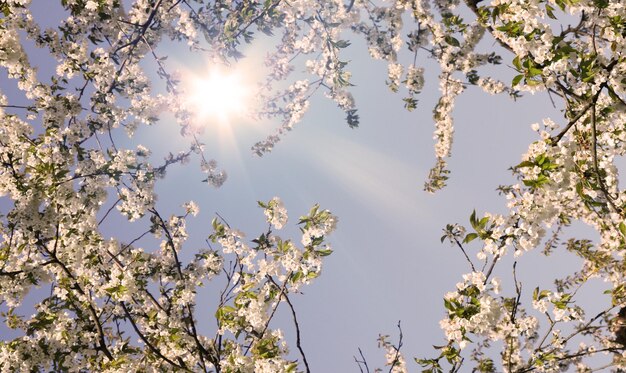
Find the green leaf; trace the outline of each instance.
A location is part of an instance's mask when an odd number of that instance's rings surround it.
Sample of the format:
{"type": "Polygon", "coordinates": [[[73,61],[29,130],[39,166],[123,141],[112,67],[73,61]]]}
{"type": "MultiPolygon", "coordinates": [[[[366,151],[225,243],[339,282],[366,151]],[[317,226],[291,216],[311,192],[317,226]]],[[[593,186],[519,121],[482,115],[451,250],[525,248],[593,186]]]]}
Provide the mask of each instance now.
{"type": "Polygon", "coordinates": [[[609,3],[609,1],[607,0],[594,0],[594,5],[598,8],[603,9],[608,7],[609,3]]]}
{"type": "Polygon", "coordinates": [[[521,75],[516,75],[513,79],[511,85],[513,87],[519,84],[523,78],[524,76],[520,74],[521,75]]]}
{"type": "Polygon", "coordinates": [[[4,3],[0,6],[2,7],[1,10],[5,17],[9,17],[11,14],[11,10],[8,4],[4,3]]]}
{"type": "Polygon", "coordinates": [[[538,76],[542,74],[543,72],[544,71],[535,67],[530,67],[528,71],[529,72],[529,76],[532,77],[538,76]]]}
{"type": "Polygon", "coordinates": [[[456,308],[453,304],[453,303],[448,300],[449,299],[444,298],[444,307],[450,311],[454,312],[456,308]]]}
{"type": "Polygon", "coordinates": [[[292,275],[290,279],[292,283],[296,283],[298,281],[302,278],[304,277],[304,276],[303,272],[299,271],[293,274],[292,275]]]}
{"type": "Polygon", "coordinates": [[[332,42],[333,45],[338,48],[345,48],[349,46],[350,44],[350,42],[346,40],[339,40],[335,42],[332,42]]]}
{"type": "Polygon", "coordinates": [[[626,226],[622,221],[619,225],[619,229],[623,236],[626,237],[626,226]]]}
{"type": "Polygon", "coordinates": [[[529,160],[522,162],[516,166],[515,167],[515,168],[519,168],[532,167],[535,165],[532,161],[527,161],[529,160]]]}
{"type": "Polygon", "coordinates": [[[476,233],[471,233],[467,234],[463,241],[463,243],[469,243],[478,237],[478,234],[476,233]]]}
{"type": "Polygon", "coordinates": [[[231,314],[236,312],[236,309],[231,306],[224,305],[217,310],[215,315],[218,321],[223,321],[226,315],[231,314]]]}
{"type": "Polygon", "coordinates": [[[326,256],[330,255],[333,251],[333,250],[328,249],[324,249],[322,250],[318,250],[315,252],[321,256],[326,256]]]}
{"type": "Polygon", "coordinates": [[[124,294],[127,290],[127,287],[123,285],[119,284],[105,289],[105,292],[110,295],[114,297],[117,296],[124,294]]]}
{"type": "Polygon", "coordinates": [[[474,209],[472,213],[470,216],[470,224],[471,224],[473,228],[477,230],[477,228],[478,222],[476,218],[476,213],[474,209]]]}
{"type": "Polygon", "coordinates": [[[553,12],[554,12],[555,8],[548,4],[546,4],[546,12],[549,18],[553,19],[557,19],[553,12]]]}
{"type": "Polygon", "coordinates": [[[455,38],[449,35],[446,35],[444,40],[445,40],[446,43],[452,46],[459,47],[460,47],[460,42],[455,38]]]}
{"type": "Polygon", "coordinates": [[[478,224],[481,229],[484,229],[489,220],[489,218],[487,217],[483,217],[479,222],[478,224]]]}

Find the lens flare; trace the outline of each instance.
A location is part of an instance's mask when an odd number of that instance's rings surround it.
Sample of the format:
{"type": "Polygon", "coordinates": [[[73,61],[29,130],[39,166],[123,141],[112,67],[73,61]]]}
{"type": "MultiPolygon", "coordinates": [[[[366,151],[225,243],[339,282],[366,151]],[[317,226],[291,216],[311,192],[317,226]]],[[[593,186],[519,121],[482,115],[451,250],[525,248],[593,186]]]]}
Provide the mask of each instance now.
{"type": "Polygon", "coordinates": [[[225,72],[214,67],[205,77],[194,75],[189,77],[188,105],[198,122],[204,122],[216,120],[222,124],[228,124],[231,119],[242,116],[247,112],[247,107],[246,103],[249,98],[249,90],[242,81],[241,76],[234,72],[225,72]]]}

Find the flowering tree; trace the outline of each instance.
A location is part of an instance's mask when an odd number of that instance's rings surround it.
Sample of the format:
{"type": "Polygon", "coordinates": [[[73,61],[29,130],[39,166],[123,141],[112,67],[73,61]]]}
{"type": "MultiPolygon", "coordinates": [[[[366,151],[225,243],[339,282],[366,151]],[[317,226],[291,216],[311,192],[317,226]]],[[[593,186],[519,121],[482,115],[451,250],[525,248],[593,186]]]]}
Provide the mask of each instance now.
{"type": "MultiPolygon", "coordinates": [[[[168,74],[154,49],[163,36],[187,40],[195,49],[199,44],[195,33],[204,33],[215,43],[214,50],[229,56],[235,53],[236,31],[246,38],[247,11],[234,3],[232,9],[220,3],[204,11],[181,1],[138,1],[126,11],[118,1],[61,1],[68,15],[57,28],[41,30],[24,1],[1,2],[4,17],[0,21],[0,63],[22,93],[19,106],[1,95],[0,159],[2,163],[0,194],[12,202],[1,221],[2,243],[0,250],[0,300],[5,309],[3,320],[8,327],[22,331],[23,336],[0,343],[0,367],[2,371],[266,371],[295,371],[299,361],[288,358],[281,331],[270,326],[279,305],[285,302],[292,312],[302,367],[309,368],[300,344],[298,322],[289,297],[320,274],[323,258],[332,252],[324,239],[335,227],[335,216],[316,206],[298,221],[303,236],[298,243],[275,234],[287,223],[287,213],[279,198],[260,204],[270,225],[267,231],[248,243],[241,232],[215,219],[207,247],[185,262],[181,251],[187,238],[186,219],[198,213],[197,205],[188,201],[180,213],[164,217],[155,206],[154,185],[172,165],[198,155],[208,183],[219,186],[226,178],[213,161],[206,160],[175,80],[168,74]],[[161,165],[151,165],[146,147],[125,150],[116,144],[122,127],[131,137],[137,126],[152,124],[163,106],[172,106],[190,143],[189,151],[167,157],[161,165]],[[148,233],[158,240],[156,247],[139,247],[141,236],[127,244],[101,235],[115,207],[130,221],[145,221],[148,233]],[[214,335],[201,334],[197,325],[196,291],[216,276],[226,278],[213,310],[218,325],[214,335]],[[146,55],[157,58],[169,95],[151,95],[150,84],[139,64],[146,55]],[[56,77],[41,80],[27,55],[35,48],[44,49],[56,60],[56,77]],[[51,284],[50,294],[39,292],[34,315],[26,318],[17,310],[32,287],[51,284]],[[26,40],[34,41],[37,46],[27,46],[26,40]]],[[[261,19],[276,6],[252,5],[258,28],[264,27],[261,19]]]]}
{"type": "MultiPolygon", "coordinates": [[[[432,193],[446,185],[453,133],[452,111],[456,97],[471,86],[516,97],[524,92],[547,91],[563,108],[564,115],[533,126],[539,137],[513,170],[520,183],[499,188],[508,199],[509,215],[471,213],[469,229],[457,224],[447,225],[442,241],[448,240],[465,254],[470,271],[444,299],[446,315],[441,323],[447,341],[434,358],[416,359],[428,371],[471,369],[477,372],[587,370],[605,367],[625,368],[626,300],[624,249],[626,243],[625,194],[619,187],[615,160],[626,151],[624,58],[626,6],[605,0],[465,1],[392,0],[379,3],[364,1],[269,0],[263,1],[138,0],[129,4],[116,0],[61,0],[66,16],[56,28],[41,29],[26,0],[0,1],[0,65],[22,94],[19,103],[0,95],[0,162],[0,194],[10,201],[1,221],[0,288],[6,326],[22,331],[24,336],[0,343],[0,366],[4,371],[73,370],[114,371],[292,371],[310,368],[300,344],[297,317],[289,297],[320,274],[323,258],[332,252],[324,240],[335,227],[336,217],[317,206],[300,219],[301,246],[274,233],[286,224],[287,214],[279,198],[261,204],[270,226],[250,243],[224,221],[215,219],[207,248],[185,263],[179,254],[187,237],[184,220],[198,211],[193,201],[184,205],[182,213],[163,216],[155,207],[154,185],[172,165],[197,157],[208,184],[221,186],[227,175],[208,159],[184,91],[157,47],[164,37],[180,41],[217,62],[241,58],[240,44],[253,41],[256,33],[281,34],[266,63],[271,70],[261,88],[259,116],[279,120],[278,130],[252,147],[259,156],[269,151],[302,118],[312,95],[322,90],[345,113],[348,126],[356,127],[359,120],[350,90],[349,64],[342,59],[347,29],[366,39],[371,57],[388,61],[387,84],[392,91],[403,91],[406,109],[414,110],[425,79],[417,57],[431,57],[439,63],[440,98],[434,110],[436,163],[424,188],[432,193]],[[581,257],[583,265],[552,286],[524,292],[513,267],[511,284],[493,275],[508,254],[520,261],[525,252],[542,246],[546,254],[563,248],[581,257]],[[167,108],[178,120],[190,148],[153,166],[147,148],[123,149],[118,139],[156,121],[167,108]],[[148,248],[104,238],[101,232],[114,208],[131,221],[141,221],[160,245],[148,248]],[[218,329],[210,336],[198,332],[195,290],[215,277],[225,280],[214,311],[218,329]],[[578,290],[595,277],[607,282],[610,299],[601,312],[589,315],[577,301],[578,290]],[[291,359],[280,331],[270,326],[278,306],[283,303],[292,311],[299,359],[291,359]],[[29,291],[40,284],[51,284],[51,293],[41,296],[30,319],[15,312],[29,291]],[[561,234],[576,220],[599,232],[598,242],[573,237],[560,245],[561,234]],[[42,78],[28,55],[36,49],[48,53],[57,71],[51,79],[42,78]],[[147,58],[155,63],[168,92],[155,95],[140,63],[147,58]],[[289,76],[297,56],[304,56],[311,79],[294,81],[289,76]],[[506,60],[515,72],[500,82],[491,71],[506,60]],[[476,254],[468,255],[470,242],[481,242],[476,254]],[[484,46],[483,38],[496,40],[496,46],[484,46]]],[[[408,369],[399,347],[380,337],[391,372],[408,369]]],[[[364,357],[358,366],[368,369],[364,357]]]]}

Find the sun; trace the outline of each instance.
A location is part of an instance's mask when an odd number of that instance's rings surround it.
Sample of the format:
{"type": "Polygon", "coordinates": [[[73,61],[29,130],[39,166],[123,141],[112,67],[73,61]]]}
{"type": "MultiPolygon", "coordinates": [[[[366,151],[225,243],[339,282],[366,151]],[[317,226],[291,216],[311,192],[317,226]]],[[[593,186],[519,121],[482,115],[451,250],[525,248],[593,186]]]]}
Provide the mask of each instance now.
{"type": "Polygon", "coordinates": [[[231,119],[245,115],[248,109],[247,104],[249,97],[249,90],[242,79],[241,74],[233,71],[227,71],[217,68],[213,68],[204,76],[193,74],[188,78],[188,97],[187,101],[190,109],[198,122],[208,122],[217,120],[221,124],[228,124],[231,119]]]}

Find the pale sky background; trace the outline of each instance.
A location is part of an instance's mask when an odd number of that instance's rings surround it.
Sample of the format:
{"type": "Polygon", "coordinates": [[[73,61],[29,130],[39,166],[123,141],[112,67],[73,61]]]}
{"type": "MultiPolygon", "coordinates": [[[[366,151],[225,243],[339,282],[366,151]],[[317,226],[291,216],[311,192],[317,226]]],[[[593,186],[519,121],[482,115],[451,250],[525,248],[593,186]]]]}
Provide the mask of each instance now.
{"type": "MultiPolygon", "coordinates": [[[[291,215],[288,229],[280,233],[300,241],[295,222],[316,202],[339,217],[338,229],[329,239],[335,251],[325,262],[323,273],[311,286],[303,287],[304,296],[292,296],[302,331],[302,343],[312,370],[316,372],[338,372],[359,371],[353,357],[361,346],[371,368],[382,365],[384,352],[376,347],[377,334],[391,334],[391,341],[397,341],[396,323],[401,319],[404,336],[404,352],[412,372],[420,369],[411,358],[436,356],[431,346],[446,343],[437,322],[444,316],[443,297],[470,269],[459,249],[439,241],[445,224],[458,222],[467,225],[472,210],[504,213],[505,201],[495,190],[498,185],[514,182],[508,167],[518,164],[529,143],[538,138],[529,127],[548,115],[559,121],[561,116],[545,94],[528,95],[514,102],[505,95],[492,96],[470,87],[457,101],[454,116],[456,121],[453,155],[448,164],[452,172],[448,187],[432,196],[421,189],[434,162],[432,110],[439,96],[436,66],[421,53],[418,61],[427,67],[426,85],[414,113],[403,109],[402,94],[392,94],[385,85],[386,64],[369,58],[365,45],[357,37],[346,35],[353,41],[343,58],[353,61],[348,67],[353,73],[352,84],[361,120],[359,129],[350,129],[344,121],[345,114],[319,92],[302,122],[277,145],[273,152],[261,158],[252,155],[249,147],[275,130],[277,122],[255,123],[242,119],[232,121],[229,134],[220,126],[208,124],[200,140],[206,143],[206,156],[217,160],[230,176],[222,188],[216,189],[206,186],[196,160],[187,165],[171,167],[166,178],[157,183],[158,209],[165,216],[182,211],[180,204],[191,199],[200,205],[201,214],[188,220],[190,236],[186,250],[191,256],[211,232],[210,222],[217,212],[251,239],[266,229],[263,213],[255,204],[279,195],[291,215]]],[[[165,152],[185,149],[188,141],[179,135],[179,126],[166,115],[157,125],[139,130],[130,147],[142,144],[153,150],[155,164],[159,164],[165,152]]],[[[539,260],[539,251],[524,256],[518,266],[518,277],[524,282],[524,295],[528,297],[540,281],[553,278],[560,269],[556,264],[571,257],[555,255],[549,261],[539,260]]],[[[184,46],[164,45],[159,51],[169,55],[168,65],[202,72],[207,63],[198,56],[191,57],[184,46]]],[[[245,82],[255,85],[266,45],[255,45],[242,51],[248,56],[239,68],[245,82]]],[[[216,298],[202,293],[197,302],[197,317],[206,332],[213,329],[216,298]]],[[[120,221],[105,234],[131,237],[145,226],[120,221]]],[[[496,274],[503,277],[504,293],[511,295],[514,291],[509,261],[504,260],[496,274]]],[[[286,314],[281,314],[277,324],[292,338],[286,314]]],[[[497,73],[509,82],[514,73],[503,65],[497,73]]],[[[295,339],[288,341],[296,358],[295,339]]],[[[2,76],[3,92],[11,89],[2,76]]],[[[503,53],[503,62],[509,63],[511,56],[503,53]]],[[[2,327],[0,333],[6,338],[11,335],[2,327]]],[[[474,258],[476,247],[470,246],[469,254],[474,258]]]]}
{"type": "MultiPolygon", "coordinates": [[[[361,347],[371,367],[382,366],[384,353],[376,348],[378,333],[389,334],[397,341],[396,323],[401,319],[404,336],[404,351],[412,371],[419,370],[412,357],[435,356],[432,344],[445,344],[438,322],[443,316],[443,294],[451,289],[470,268],[457,248],[439,242],[446,223],[458,222],[466,225],[473,209],[479,211],[504,212],[505,200],[494,191],[498,185],[513,182],[508,167],[518,164],[529,143],[538,137],[529,127],[548,115],[561,118],[546,95],[526,95],[515,104],[507,95],[491,96],[473,87],[458,99],[455,111],[456,127],[452,158],[449,163],[452,173],[448,187],[434,195],[423,192],[422,186],[434,162],[432,110],[439,96],[436,66],[422,54],[420,61],[428,66],[427,82],[416,110],[410,113],[403,109],[402,95],[391,93],[385,85],[386,63],[369,59],[365,44],[350,36],[353,42],[344,55],[353,74],[352,83],[361,121],[359,129],[349,129],[344,120],[344,113],[319,93],[302,122],[277,145],[272,153],[260,158],[251,155],[250,146],[273,131],[277,123],[254,123],[243,120],[231,124],[231,135],[225,135],[222,127],[209,125],[201,140],[207,143],[207,154],[216,159],[229,174],[229,179],[221,189],[207,188],[193,165],[174,168],[159,186],[159,206],[174,208],[190,197],[200,204],[201,214],[188,224],[199,232],[207,232],[215,211],[253,238],[264,230],[262,210],[254,207],[257,200],[266,201],[275,196],[282,198],[294,223],[315,202],[339,216],[338,230],[329,237],[335,251],[326,261],[322,276],[310,286],[303,288],[304,296],[294,297],[303,334],[303,345],[313,372],[359,371],[353,357],[361,347]]],[[[175,124],[164,119],[157,127],[141,132],[138,137],[143,145],[159,148],[167,137],[166,145],[171,146],[178,130],[175,124]]],[[[236,69],[253,80],[262,62],[263,47],[255,46],[243,50],[247,56],[236,69]]],[[[202,70],[205,62],[189,58],[184,49],[170,49],[170,64],[180,63],[202,70]]],[[[517,265],[520,279],[536,277],[542,268],[554,274],[553,264],[543,266],[535,260],[531,266],[517,265]]],[[[509,264],[503,263],[499,274],[505,275],[505,291],[513,291],[509,264]]],[[[524,284],[529,296],[537,283],[524,284]]],[[[199,233],[198,243],[206,236],[199,233]]],[[[296,66],[296,74],[304,69],[296,66]]]]}

